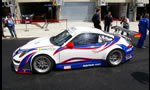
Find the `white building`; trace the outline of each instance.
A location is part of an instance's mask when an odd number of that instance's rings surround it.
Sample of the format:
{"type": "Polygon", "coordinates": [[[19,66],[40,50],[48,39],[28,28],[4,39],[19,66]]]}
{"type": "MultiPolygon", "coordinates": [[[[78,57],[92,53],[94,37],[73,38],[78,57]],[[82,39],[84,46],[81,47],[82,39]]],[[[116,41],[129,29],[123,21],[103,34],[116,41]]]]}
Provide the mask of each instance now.
{"type": "MultiPolygon", "coordinates": [[[[74,21],[80,20],[81,21],[90,21],[97,8],[100,8],[101,10],[101,17],[103,20],[105,13],[106,15],[107,11],[111,11],[114,18],[119,18],[123,16],[125,16],[129,17],[130,21],[134,21],[139,19],[141,15],[147,12],[149,13],[149,0],[15,0],[16,1],[15,11],[15,15],[17,19],[21,19],[22,17],[20,16],[28,14],[33,14],[35,15],[35,19],[40,19],[40,16],[44,13],[48,14],[47,15],[47,18],[52,19],[66,19],[74,21]],[[144,3],[144,7],[138,7],[136,3],[138,1],[143,1],[144,3]],[[58,1],[63,1],[63,5],[56,5],[52,3],[58,1]],[[106,6],[103,6],[102,2],[106,3],[106,6]]],[[[2,5],[4,6],[2,11],[4,12],[3,16],[7,15],[10,10],[9,11],[9,7],[5,7],[6,5],[2,5]]],[[[7,4],[5,3],[4,2],[7,0],[1,0],[3,1],[3,4],[7,4]]],[[[13,2],[14,0],[12,0],[13,2]]]]}

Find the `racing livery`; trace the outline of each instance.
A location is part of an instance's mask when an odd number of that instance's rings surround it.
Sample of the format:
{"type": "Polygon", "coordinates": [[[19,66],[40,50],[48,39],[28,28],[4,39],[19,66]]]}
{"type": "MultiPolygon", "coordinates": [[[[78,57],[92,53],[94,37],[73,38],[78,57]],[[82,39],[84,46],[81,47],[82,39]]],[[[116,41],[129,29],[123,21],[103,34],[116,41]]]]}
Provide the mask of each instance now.
{"type": "Polygon", "coordinates": [[[117,66],[124,62],[128,61],[129,60],[133,57],[133,52],[134,48],[131,44],[129,40],[121,36],[107,33],[95,28],[79,27],[72,27],[55,36],[51,37],[46,37],[34,39],[30,41],[26,44],[20,47],[16,50],[14,52],[12,56],[13,56],[13,60],[12,60],[14,68],[17,73],[33,73],[31,72],[38,73],[45,73],[49,72],[53,69],[51,68],[64,69],[70,69],[87,67],[96,66],[117,66]]]}

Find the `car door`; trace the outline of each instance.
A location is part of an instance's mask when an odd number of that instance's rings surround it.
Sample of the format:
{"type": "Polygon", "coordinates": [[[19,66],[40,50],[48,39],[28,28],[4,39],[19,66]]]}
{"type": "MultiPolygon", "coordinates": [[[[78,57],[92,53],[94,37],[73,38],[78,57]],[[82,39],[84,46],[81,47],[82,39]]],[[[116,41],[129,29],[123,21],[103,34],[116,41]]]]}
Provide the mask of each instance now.
{"type": "Polygon", "coordinates": [[[60,62],[69,63],[84,61],[95,60],[93,59],[98,59],[101,57],[97,57],[96,53],[94,53],[98,51],[96,50],[101,47],[100,46],[104,45],[104,43],[102,39],[98,34],[92,33],[83,33],[85,34],[81,34],[74,38],[72,41],[74,43],[74,47],[72,48],[64,48],[60,53],[60,62]]]}

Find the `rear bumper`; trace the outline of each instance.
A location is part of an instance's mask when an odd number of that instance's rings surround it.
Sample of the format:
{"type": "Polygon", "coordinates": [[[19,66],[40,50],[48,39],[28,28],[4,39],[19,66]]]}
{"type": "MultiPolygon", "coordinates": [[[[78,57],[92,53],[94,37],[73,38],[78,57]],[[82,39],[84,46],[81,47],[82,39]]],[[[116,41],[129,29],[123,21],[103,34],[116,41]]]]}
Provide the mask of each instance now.
{"type": "Polygon", "coordinates": [[[133,54],[134,56],[133,52],[125,56],[125,61],[127,61],[131,59],[132,57],[133,59],[133,54]]]}
{"type": "Polygon", "coordinates": [[[124,62],[130,60],[132,58],[133,58],[134,53],[133,55],[134,47],[133,45],[132,48],[130,48],[125,51],[126,53],[124,62]]]}

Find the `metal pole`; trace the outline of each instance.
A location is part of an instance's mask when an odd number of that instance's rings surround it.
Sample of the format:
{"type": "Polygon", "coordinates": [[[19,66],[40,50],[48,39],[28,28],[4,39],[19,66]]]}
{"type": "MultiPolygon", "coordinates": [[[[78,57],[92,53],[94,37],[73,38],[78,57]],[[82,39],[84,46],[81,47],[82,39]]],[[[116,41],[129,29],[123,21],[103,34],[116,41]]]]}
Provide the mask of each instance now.
{"type": "MultiPolygon", "coordinates": [[[[51,19],[52,17],[52,7],[48,7],[48,12],[51,12],[51,19]]],[[[45,31],[49,31],[49,29],[47,27],[48,27],[48,23],[46,18],[46,28],[45,31]]]]}
{"type": "Polygon", "coordinates": [[[47,29],[48,25],[47,18],[46,20],[45,18],[46,22],[46,27],[45,31],[49,31],[48,27],[47,29]]]}
{"type": "Polygon", "coordinates": [[[25,20],[25,24],[26,28],[25,32],[29,31],[27,28],[27,24],[25,20]]]}
{"type": "Polygon", "coordinates": [[[68,29],[67,18],[66,20],[66,29],[68,29]]]}

